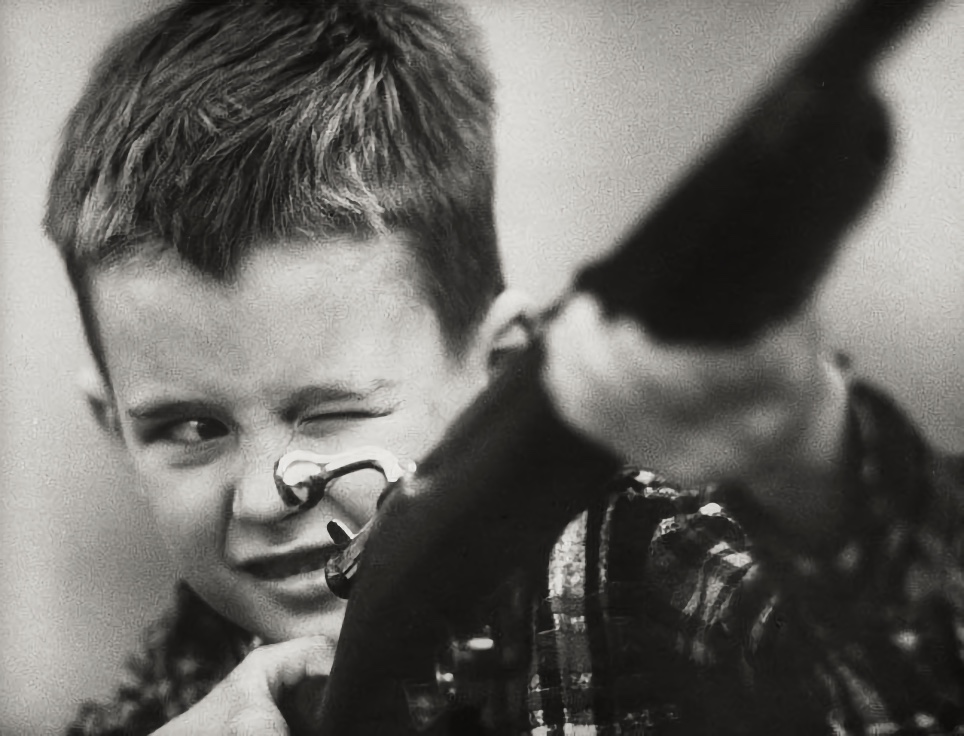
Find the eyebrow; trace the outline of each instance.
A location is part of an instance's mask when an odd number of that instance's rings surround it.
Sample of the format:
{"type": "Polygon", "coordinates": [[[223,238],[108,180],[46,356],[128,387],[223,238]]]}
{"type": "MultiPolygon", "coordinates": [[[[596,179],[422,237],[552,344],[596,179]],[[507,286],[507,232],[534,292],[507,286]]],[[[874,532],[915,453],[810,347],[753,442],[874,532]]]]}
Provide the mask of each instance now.
{"type": "Polygon", "coordinates": [[[334,382],[322,385],[312,385],[301,388],[285,397],[279,413],[285,420],[293,420],[305,406],[345,402],[354,403],[375,399],[381,399],[395,387],[395,382],[381,379],[362,385],[351,385],[346,383],[334,382]]]}
{"type": "MultiPolygon", "coordinates": [[[[285,396],[279,403],[278,413],[286,420],[293,419],[304,406],[342,402],[356,403],[374,398],[381,398],[395,387],[395,382],[381,379],[366,384],[354,385],[337,381],[325,384],[305,386],[285,396]]],[[[149,421],[154,422],[189,416],[206,416],[223,413],[217,403],[203,400],[188,400],[157,398],[133,404],[126,411],[127,416],[134,421],[149,421]]]]}
{"type": "Polygon", "coordinates": [[[175,400],[162,398],[149,400],[133,405],[127,409],[126,413],[129,418],[136,421],[156,421],[187,416],[210,415],[217,411],[216,406],[210,402],[195,400],[175,400]]]}

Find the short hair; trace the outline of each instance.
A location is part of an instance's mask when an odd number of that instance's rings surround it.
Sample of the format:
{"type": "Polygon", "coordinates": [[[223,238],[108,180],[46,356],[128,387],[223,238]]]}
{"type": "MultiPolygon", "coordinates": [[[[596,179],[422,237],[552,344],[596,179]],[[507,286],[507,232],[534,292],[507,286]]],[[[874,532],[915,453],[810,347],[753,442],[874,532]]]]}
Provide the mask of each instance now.
{"type": "Polygon", "coordinates": [[[438,0],[223,0],[216,2],[181,1],[135,26],[109,46],[68,120],[49,190],[44,227],[60,250],[79,301],[84,326],[95,357],[106,375],[89,294],[89,276],[95,268],[131,257],[150,244],[175,249],[182,259],[215,279],[228,279],[252,243],[299,237],[399,235],[411,250],[419,270],[419,287],[435,310],[448,345],[459,352],[494,297],[504,288],[494,221],[493,85],[476,31],[463,8],[438,0]]]}

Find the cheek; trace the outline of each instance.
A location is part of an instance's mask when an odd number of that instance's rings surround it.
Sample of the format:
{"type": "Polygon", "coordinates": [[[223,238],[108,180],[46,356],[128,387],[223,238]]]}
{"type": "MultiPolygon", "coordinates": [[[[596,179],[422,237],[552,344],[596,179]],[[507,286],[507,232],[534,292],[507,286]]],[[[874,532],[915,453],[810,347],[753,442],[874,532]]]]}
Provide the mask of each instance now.
{"type": "Polygon", "coordinates": [[[417,461],[433,449],[443,437],[446,430],[465,403],[455,401],[451,395],[440,394],[427,396],[412,402],[398,418],[393,436],[385,447],[398,456],[417,461]]]}
{"type": "Polygon", "coordinates": [[[191,568],[205,565],[219,553],[224,523],[224,505],[215,480],[200,474],[186,475],[167,473],[151,477],[150,483],[145,485],[148,504],[158,530],[175,562],[186,572],[191,568]]]}
{"type": "Polygon", "coordinates": [[[447,429],[467,407],[482,388],[466,380],[450,380],[440,382],[432,386],[427,393],[420,412],[420,422],[424,433],[429,439],[429,445],[422,449],[427,450],[439,441],[447,429]]]}
{"type": "Polygon", "coordinates": [[[339,510],[334,512],[332,518],[347,521],[338,511],[344,511],[359,526],[367,521],[375,513],[378,499],[387,486],[384,476],[380,472],[373,470],[364,470],[351,473],[333,481],[327,492],[331,498],[337,501],[339,510]]]}

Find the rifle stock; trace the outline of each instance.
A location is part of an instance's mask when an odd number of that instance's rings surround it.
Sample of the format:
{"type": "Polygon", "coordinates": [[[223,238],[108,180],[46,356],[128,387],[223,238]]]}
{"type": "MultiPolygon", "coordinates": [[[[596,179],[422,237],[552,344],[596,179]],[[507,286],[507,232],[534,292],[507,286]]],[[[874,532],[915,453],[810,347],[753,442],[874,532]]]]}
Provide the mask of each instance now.
{"type": "MultiPolygon", "coordinates": [[[[573,288],[595,293],[610,310],[633,315],[662,340],[728,345],[748,340],[770,324],[793,313],[809,297],[847,229],[872,198],[882,180],[890,150],[890,133],[885,108],[871,90],[867,75],[875,58],[931,1],[901,2],[881,0],[856,3],[752,105],[722,139],[625,239],[610,256],[578,273],[573,288]]],[[[432,681],[436,654],[452,623],[471,619],[471,604],[496,587],[508,570],[541,566],[564,525],[588,505],[622,462],[575,433],[560,421],[541,385],[542,350],[538,340],[515,359],[448,432],[443,441],[419,465],[418,473],[388,494],[376,517],[349,603],[332,673],[323,694],[318,734],[398,733],[407,730],[408,717],[400,683],[432,681]]]]}

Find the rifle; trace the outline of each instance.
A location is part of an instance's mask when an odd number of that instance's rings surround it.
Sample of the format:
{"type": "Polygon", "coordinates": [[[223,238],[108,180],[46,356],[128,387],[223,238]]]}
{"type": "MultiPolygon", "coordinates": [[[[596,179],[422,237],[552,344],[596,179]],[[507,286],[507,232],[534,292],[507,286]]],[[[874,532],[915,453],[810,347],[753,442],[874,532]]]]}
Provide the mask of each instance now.
{"type": "MultiPolygon", "coordinates": [[[[754,101],[730,128],[608,256],[579,272],[569,293],[592,292],[610,313],[630,315],[665,342],[724,346],[745,343],[801,307],[828,268],[845,233],[875,195],[884,176],[892,145],[888,114],[868,79],[874,61],[932,0],[858,0],[754,101]]],[[[561,421],[540,382],[543,353],[538,339],[510,360],[502,372],[452,426],[441,443],[418,464],[418,471],[391,485],[369,527],[351,543],[344,557],[359,560],[332,671],[323,693],[316,734],[404,733],[410,720],[403,684],[433,682],[438,653],[452,633],[477,624],[479,601],[498,588],[511,570],[538,570],[566,524],[589,505],[621,466],[620,458],[580,436],[561,421]]],[[[550,323],[559,304],[544,313],[541,324],[550,323]]],[[[510,728],[496,723],[489,731],[510,728]]]]}

